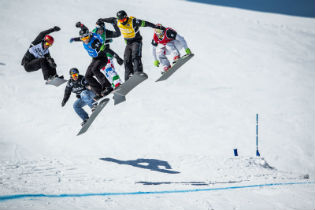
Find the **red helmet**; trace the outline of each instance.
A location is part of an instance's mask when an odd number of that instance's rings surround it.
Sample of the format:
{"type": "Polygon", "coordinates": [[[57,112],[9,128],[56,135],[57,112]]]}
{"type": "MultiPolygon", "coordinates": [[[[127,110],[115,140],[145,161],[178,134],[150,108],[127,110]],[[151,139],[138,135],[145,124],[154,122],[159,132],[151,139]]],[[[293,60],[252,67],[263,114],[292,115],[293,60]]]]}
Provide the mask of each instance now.
{"type": "Polygon", "coordinates": [[[54,40],[54,38],[52,36],[48,35],[47,34],[44,38],[44,44],[48,46],[51,46],[53,44],[54,40]]]}

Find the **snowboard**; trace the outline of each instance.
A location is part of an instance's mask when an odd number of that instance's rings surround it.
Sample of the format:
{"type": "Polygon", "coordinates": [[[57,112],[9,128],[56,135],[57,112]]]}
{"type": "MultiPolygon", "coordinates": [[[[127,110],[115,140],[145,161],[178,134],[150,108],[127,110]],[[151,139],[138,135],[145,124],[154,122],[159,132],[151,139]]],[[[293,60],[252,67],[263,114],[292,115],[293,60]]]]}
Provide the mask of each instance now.
{"type": "Polygon", "coordinates": [[[195,55],[193,54],[186,55],[188,54],[185,55],[177,60],[173,66],[167,71],[162,74],[160,78],[156,80],[156,82],[161,81],[163,81],[167,79],[174,73],[184,64],[195,55]]]}
{"type": "Polygon", "coordinates": [[[124,83],[118,87],[118,88],[113,91],[113,96],[115,106],[116,105],[126,100],[125,97],[129,92],[139,84],[148,78],[147,74],[143,73],[145,72],[139,73],[137,72],[129,79],[124,83]]]}
{"type": "Polygon", "coordinates": [[[46,81],[47,86],[48,85],[52,85],[57,87],[61,85],[66,82],[68,81],[62,78],[56,77],[51,80],[46,81]]]}
{"type": "Polygon", "coordinates": [[[95,110],[94,110],[90,116],[90,118],[88,120],[82,127],[78,133],[77,136],[82,134],[86,132],[94,121],[98,115],[107,104],[108,103],[110,99],[108,98],[104,98],[106,99],[102,99],[98,104],[95,110]]]}

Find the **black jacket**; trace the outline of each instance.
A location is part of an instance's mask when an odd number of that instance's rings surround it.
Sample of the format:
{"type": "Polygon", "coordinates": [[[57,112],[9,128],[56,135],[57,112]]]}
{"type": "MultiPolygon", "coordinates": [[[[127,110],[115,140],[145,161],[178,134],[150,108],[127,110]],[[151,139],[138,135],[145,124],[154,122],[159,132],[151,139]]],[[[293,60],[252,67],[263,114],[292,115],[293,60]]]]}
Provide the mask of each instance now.
{"type": "Polygon", "coordinates": [[[87,89],[88,84],[83,75],[79,75],[78,79],[77,80],[73,80],[72,78],[69,80],[68,81],[65,90],[63,101],[66,102],[67,102],[70,97],[71,93],[72,92],[76,94],[77,98],[81,98],[80,97],[81,92],[87,89]]]}
{"type": "MultiPolygon", "coordinates": [[[[33,55],[29,52],[29,48],[33,47],[33,46],[38,44],[40,43],[44,44],[44,42],[43,40],[46,35],[51,33],[55,31],[55,29],[53,28],[46,30],[39,33],[39,34],[31,44],[29,47],[22,60],[21,65],[25,65],[24,64],[29,62],[34,59],[35,59],[35,56],[33,55]]],[[[50,54],[51,53],[49,53],[44,56],[46,57],[51,57],[50,54]]]]}

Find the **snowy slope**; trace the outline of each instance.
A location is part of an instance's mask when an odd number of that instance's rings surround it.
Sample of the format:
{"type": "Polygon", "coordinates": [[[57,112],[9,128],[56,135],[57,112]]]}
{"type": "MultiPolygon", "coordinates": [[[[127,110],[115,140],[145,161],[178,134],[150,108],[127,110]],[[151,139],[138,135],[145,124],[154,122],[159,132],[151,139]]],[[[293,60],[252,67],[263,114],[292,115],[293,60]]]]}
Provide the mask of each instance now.
{"type": "MultiPolygon", "coordinates": [[[[218,209],[314,209],[314,58],[315,38],[314,19],[242,10],[177,0],[171,1],[87,1],[75,0],[67,1],[55,0],[48,3],[37,0],[29,1],[0,1],[0,26],[2,33],[0,57],[0,209],[218,209]],[[153,66],[150,44],[153,33],[152,28],[140,28],[143,39],[143,66],[149,78],[127,96],[127,102],[114,107],[112,99],[86,134],[76,137],[81,121],[71,108],[76,97],[72,95],[66,106],[61,108],[64,86],[58,88],[44,85],[41,72],[27,73],[19,63],[30,43],[39,32],[58,24],[62,31],[54,33],[55,43],[50,51],[58,66],[57,71],[67,77],[70,67],[77,67],[83,74],[91,60],[80,44],[68,42],[70,38],[79,34],[74,25],[79,20],[92,28],[98,18],[114,16],[121,9],[126,10],[129,15],[175,28],[184,37],[195,56],[167,81],[158,83],[154,82],[160,74],[158,69],[153,66]],[[260,115],[259,130],[261,159],[255,157],[255,113],[260,115]],[[33,194],[58,195],[54,198],[42,197],[1,200],[3,195],[33,194]],[[233,157],[233,148],[238,148],[240,157],[233,157]],[[101,195],[97,193],[123,193],[119,195],[101,195]],[[64,198],[59,194],[78,194],[64,198]],[[158,194],[136,194],[140,192],[155,192],[158,194]],[[283,185],[268,186],[277,183],[287,183],[283,185]],[[213,189],[208,191],[190,191],[213,189]]],[[[125,45],[121,37],[114,40],[112,48],[122,56],[125,45]]],[[[123,77],[124,67],[116,65],[118,73],[123,77]]]]}

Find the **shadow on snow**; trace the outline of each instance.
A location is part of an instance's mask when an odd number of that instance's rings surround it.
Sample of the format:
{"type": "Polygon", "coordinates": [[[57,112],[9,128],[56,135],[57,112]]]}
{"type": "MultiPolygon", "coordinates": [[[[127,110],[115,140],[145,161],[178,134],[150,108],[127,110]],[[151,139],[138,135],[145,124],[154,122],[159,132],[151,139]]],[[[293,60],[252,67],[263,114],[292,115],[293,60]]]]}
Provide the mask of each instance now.
{"type": "Polygon", "coordinates": [[[119,164],[129,165],[140,168],[147,169],[163,173],[176,174],[180,173],[181,172],[170,170],[171,169],[172,169],[168,162],[166,161],[154,159],[144,159],[130,160],[124,161],[112,158],[100,158],[100,160],[112,162],[119,164]],[[161,169],[160,167],[164,167],[166,169],[161,169]]]}

